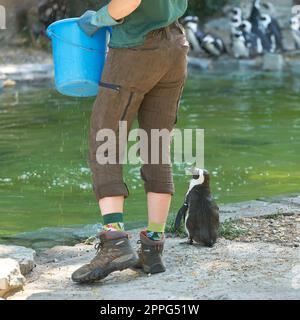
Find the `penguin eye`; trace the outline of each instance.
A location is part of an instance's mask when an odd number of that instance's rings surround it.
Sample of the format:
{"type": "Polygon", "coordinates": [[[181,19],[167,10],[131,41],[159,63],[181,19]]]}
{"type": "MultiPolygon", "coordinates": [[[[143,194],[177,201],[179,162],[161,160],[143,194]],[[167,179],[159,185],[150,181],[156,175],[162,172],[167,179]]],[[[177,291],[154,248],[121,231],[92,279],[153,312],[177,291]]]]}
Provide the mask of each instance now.
{"type": "Polygon", "coordinates": [[[200,177],[199,173],[198,175],[193,175],[193,179],[196,180],[198,180],[200,177]]]}

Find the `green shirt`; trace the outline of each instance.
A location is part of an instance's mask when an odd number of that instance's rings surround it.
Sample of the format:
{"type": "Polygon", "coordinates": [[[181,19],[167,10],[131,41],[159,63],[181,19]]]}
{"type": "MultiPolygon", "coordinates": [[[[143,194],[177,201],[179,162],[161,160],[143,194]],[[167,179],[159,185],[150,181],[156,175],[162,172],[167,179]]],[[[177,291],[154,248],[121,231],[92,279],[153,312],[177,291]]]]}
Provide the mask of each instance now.
{"type": "Polygon", "coordinates": [[[112,37],[109,46],[113,48],[131,47],[139,45],[144,43],[146,36],[150,31],[168,26],[174,22],[184,14],[187,8],[187,0],[142,0],[140,6],[131,14],[125,18],[123,23],[113,26],[112,37]]]}

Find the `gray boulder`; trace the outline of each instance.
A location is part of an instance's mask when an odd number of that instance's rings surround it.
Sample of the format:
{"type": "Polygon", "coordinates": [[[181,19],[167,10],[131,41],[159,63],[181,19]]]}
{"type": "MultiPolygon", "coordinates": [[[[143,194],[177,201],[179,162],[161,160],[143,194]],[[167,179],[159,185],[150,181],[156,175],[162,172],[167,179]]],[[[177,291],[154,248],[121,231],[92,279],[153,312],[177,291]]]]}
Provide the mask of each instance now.
{"type": "Polygon", "coordinates": [[[19,264],[20,270],[23,276],[27,274],[34,268],[35,264],[35,259],[36,253],[34,250],[27,248],[19,246],[5,245],[0,245],[0,259],[10,258],[16,260],[19,264]]]}
{"type": "Polygon", "coordinates": [[[19,263],[15,260],[9,258],[1,259],[0,257],[0,297],[4,297],[10,294],[11,293],[22,289],[25,283],[25,279],[20,270],[19,263]]]}

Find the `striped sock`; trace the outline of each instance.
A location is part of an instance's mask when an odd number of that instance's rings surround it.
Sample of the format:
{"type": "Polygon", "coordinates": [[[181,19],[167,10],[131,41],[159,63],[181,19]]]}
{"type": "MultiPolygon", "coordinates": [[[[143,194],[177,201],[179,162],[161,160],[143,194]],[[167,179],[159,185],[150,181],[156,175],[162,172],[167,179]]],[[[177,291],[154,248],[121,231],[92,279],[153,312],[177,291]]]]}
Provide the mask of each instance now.
{"type": "Polygon", "coordinates": [[[163,239],[165,228],[165,224],[149,223],[148,227],[147,228],[146,233],[148,238],[154,241],[159,241],[163,239]]]}
{"type": "Polygon", "coordinates": [[[106,231],[124,231],[123,214],[121,213],[110,213],[112,214],[104,215],[103,218],[103,230],[106,231]]]}

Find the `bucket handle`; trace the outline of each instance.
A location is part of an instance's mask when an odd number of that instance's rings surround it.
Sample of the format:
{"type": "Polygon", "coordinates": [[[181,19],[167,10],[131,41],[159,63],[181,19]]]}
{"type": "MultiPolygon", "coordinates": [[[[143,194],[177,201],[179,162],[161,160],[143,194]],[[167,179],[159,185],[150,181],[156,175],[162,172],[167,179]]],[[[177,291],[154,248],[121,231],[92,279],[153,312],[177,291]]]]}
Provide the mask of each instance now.
{"type": "MultiPolygon", "coordinates": [[[[47,31],[47,35],[51,40],[53,36],[54,37],[59,40],[68,44],[79,48],[84,50],[92,52],[106,53],[109,51],[103,52],[101,52],[96,50],[92,48],[87,48],[74,43],[70,41],[68,41],[63,38],[59,36],[55,33],[52,31],[48,29],[47,31]]],[[[110,38],[112,34],[112,32],[111,28],[107,28],[107,30],[110,34],[110,38]]]]}

